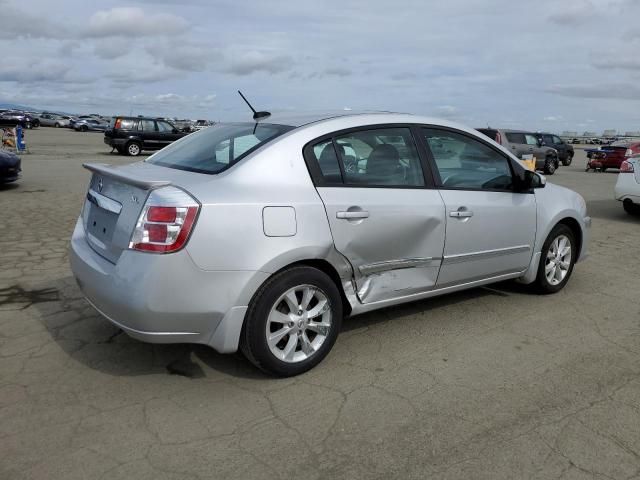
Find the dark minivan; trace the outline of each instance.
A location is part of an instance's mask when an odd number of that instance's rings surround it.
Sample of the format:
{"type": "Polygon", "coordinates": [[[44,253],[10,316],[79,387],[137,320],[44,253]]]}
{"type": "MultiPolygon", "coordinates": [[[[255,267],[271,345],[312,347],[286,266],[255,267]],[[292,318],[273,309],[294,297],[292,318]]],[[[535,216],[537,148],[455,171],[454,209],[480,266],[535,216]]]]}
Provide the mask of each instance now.
{"type": "Polygon", "coordinates": [[[119,116],[114,118],[113,128],[106,130],[104,136],[104,142],[111,147],[115,149],[121,154],[133,156],[137,156],[144,150],[158,150],[189,134],[182,132],[170,123],[164,120],[142,117],[129,117],[119,116]]]}

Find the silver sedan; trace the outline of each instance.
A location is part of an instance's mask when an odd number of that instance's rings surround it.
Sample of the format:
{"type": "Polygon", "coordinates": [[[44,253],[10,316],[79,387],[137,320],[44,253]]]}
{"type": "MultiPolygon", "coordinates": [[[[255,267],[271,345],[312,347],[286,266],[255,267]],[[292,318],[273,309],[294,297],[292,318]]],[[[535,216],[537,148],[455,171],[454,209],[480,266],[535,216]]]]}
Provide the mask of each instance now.
{"type": "Polygon", "coordinates": [[[183,138],[143,161],[124,166],[85,164],[92,174],[86,199],[71,240],[71,267],[86,298],[105,317],[134,338],[157,343],[188,342],[207,344],[223,354],[241,349],[252,364],[279,377],[299,374],[315,366],[329,353],[339,333],[343,317],[509,279],[528,284],[539,293],[554,293],[566,286],[576,262],[586,256],[590,223],[583,197],[572,191],[546,182],[544,177],[526,169],[509,151],[474,130],[451,122],[403,114],[346,112],[323,116],[262,116],[254,122],[218,125],[183,138]]]}

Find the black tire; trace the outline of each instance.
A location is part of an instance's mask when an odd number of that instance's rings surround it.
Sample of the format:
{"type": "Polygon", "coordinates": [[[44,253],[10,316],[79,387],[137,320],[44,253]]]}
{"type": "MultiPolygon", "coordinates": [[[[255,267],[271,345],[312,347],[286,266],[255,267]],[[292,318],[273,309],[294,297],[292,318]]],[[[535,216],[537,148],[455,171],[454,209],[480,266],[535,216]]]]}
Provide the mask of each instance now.
{"type": "Polygon", "coordinates": [[[625,211],[626,212],[631,215],[637,216],[640,215],[640,205],[637,205],[633,203],[630,199],[625,199],[623,202],[623,207],[625,211]]]}
{"type": "Polygon", "coordinates": [[[564,160],[562,162],[563,166],[567,166],[571,165],[573,157],[573,154],[569,153],[568,153],[564,160]]]}
{"type": "Polygon", "coordinates": [[[135,141],[131,141],[126,144],[125,149],[125,154],[129,156],[138,156],[141,154],[142,150],[140,143],[135,141]]]}
{"type": "MultiPolygon", "coordinates": [[[[297,266],[279,272],[266,281],[255,294],[248,308],[240,339],[240,349],[247,359],[258,368],[269,374],[282,377],[294,376],[310,370],[324,359],[333,346],[340,331],[343,312],[341,297],[338,288],[328,275],[317,269],[306,266],[297,266]],[[290,289],[305,285],[309,285],[316,288],[327,298],[331,317],[331,326],[323,342],[315,352],[310,355],[307,359],[295,362],[287,362],[277,357],[271,350],[267,342],[266,334],[269,315],[279,298],[290,289]]],[[[296,342],[294,349],[298,350],[299,346],[296,342]]]]}
{"type": "Polygon", "coordinates": [[[600,172],[604,173],[606,172],[608,167],[602,167],[600,170],[600,172]]]}
{"type": "Polygon", "coordinates": [[[59,128],[60,126],[60,124],[56,122],[54,125],[55,128],[59,128]]]}
{"type": "Polygon", "coordinates": [[[546,159],[544,167],[544,173],[547,175],[553,175],[555,172],[557,168],[557,162],[558,164],[557,158],[550,156],[546,159]]]}
{"type": "Polygon", "coordinates": [[[83,132],[87,132],[88,131],[88,127],[86,125],[82,125],[80,130],[83,132]]]}
{"type": "Polygon", "coordinates": [[[573,231],[567,226],[563,224],[558,224],[553,228],[542,247],[540,261],[536,278],[534,285],[537,291],[542,294],[551,294],[560,291],[566,284],[571,276],[577,257],[577,243],[573,231]],[[565,276],[560,282],[554,285],[547,278],[545,270],[546,270],[548,254],[553,243],[559,236],[564,236],[569,239],[571,250],[570,264],[565,276]]]}

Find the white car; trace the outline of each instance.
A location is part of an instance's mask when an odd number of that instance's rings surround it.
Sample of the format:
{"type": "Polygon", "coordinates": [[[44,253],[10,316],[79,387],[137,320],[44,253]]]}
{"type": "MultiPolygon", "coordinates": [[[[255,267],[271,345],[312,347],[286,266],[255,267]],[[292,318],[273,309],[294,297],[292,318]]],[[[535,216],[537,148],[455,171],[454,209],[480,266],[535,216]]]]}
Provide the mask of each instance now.
{"type": "Polygon", "coordinates": [[[616,200],[621,201],[626,212],[632,214],[640,214],[640,154],[626,159],[621,165],[620,170],[615,187],[615,196],[616,200]]]}

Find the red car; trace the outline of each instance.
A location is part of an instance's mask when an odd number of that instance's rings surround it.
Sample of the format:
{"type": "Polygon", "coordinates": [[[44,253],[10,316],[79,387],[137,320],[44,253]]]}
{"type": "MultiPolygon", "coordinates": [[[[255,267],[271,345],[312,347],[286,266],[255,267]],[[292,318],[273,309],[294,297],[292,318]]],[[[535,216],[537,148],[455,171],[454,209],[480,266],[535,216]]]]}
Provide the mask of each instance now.
{"type": "Polygon", "coordinates": [[[607,146],[604,146],[599,149],[591,149],[587,150],[587,157],[589,158],[586,169],[588,171],[589,169],[605,171],[609,168],[614,168],[619,169],[623,161],[636,154],[640,154],[640,141],[619,141],[607,146]]]}

